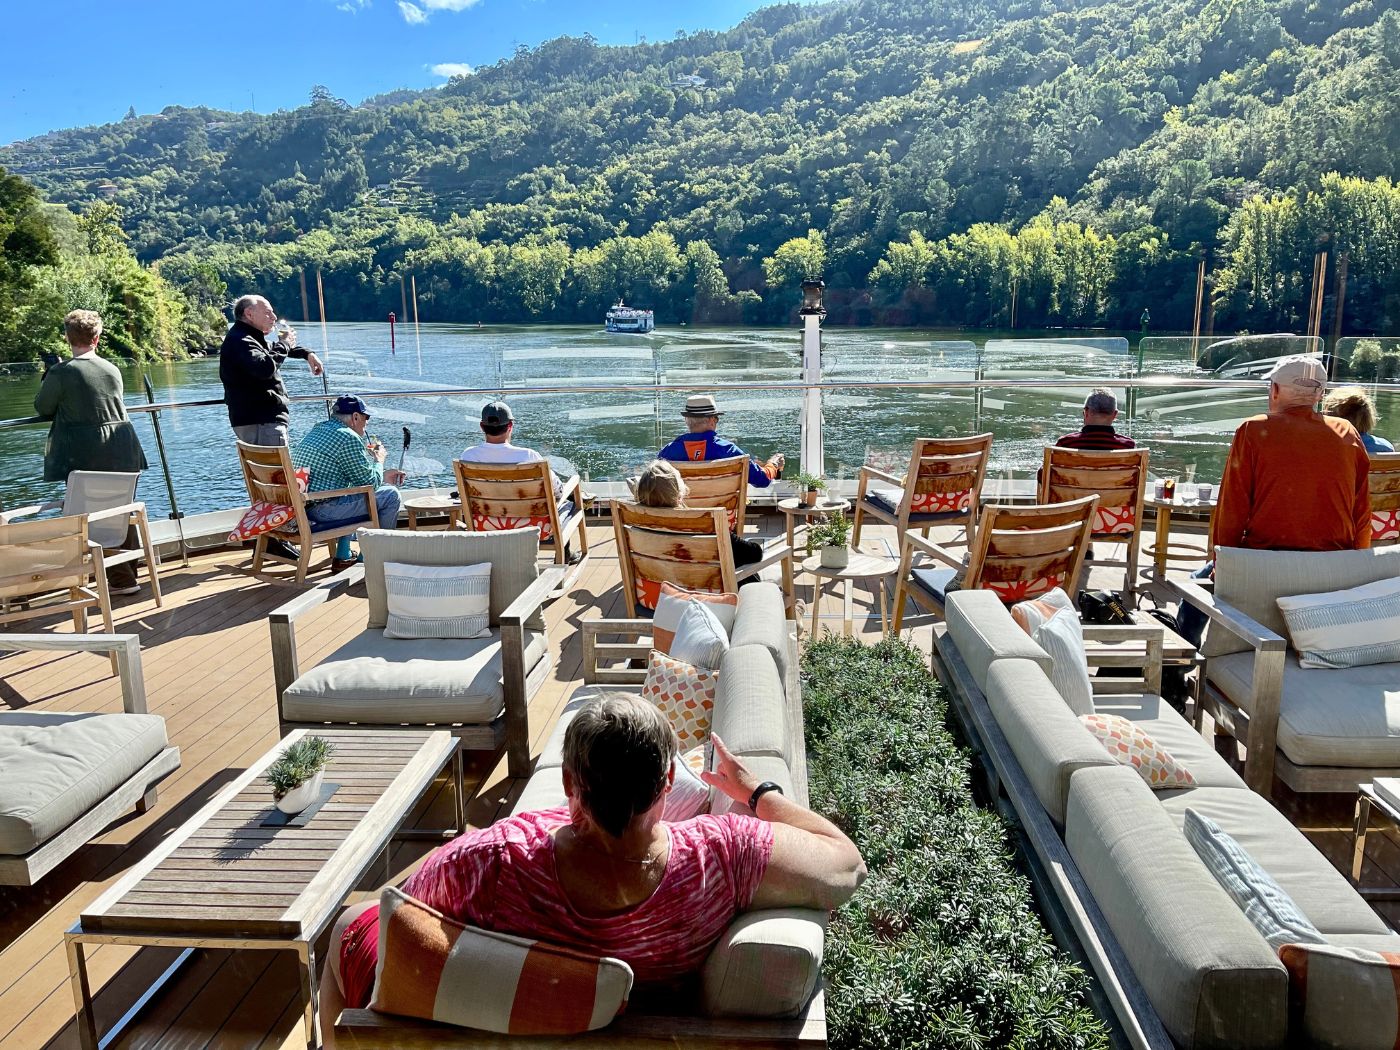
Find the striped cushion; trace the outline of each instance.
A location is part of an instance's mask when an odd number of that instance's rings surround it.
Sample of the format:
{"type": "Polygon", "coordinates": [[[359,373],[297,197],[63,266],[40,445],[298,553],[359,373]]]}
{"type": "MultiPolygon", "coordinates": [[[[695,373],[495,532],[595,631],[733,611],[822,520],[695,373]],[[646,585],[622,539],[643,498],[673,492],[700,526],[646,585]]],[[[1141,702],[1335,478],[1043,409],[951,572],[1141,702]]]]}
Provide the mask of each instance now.
{"type": "Polygon", "coordinates": [[[1400,1043],[1400,954],[1326,945],[1288,944],[1278,952],[1289,974],[1291,998],[1308,1046],[1346,1047],[1350,1050],[1391,1050],[1400,1043]]]}
{"type": "Polygon", "coordinates": [[[726,632],[731,632],[737,615],[738,595],[730,593],[709,593],[686,590],[669,583],[661,583],[657,590],[657,599],[654,605],[648,606],[655,609],[653,620],[653,647],[663,653],[669,653],[681,617],[690,601],[699,601],[708,603],[726,632]]]}
{"type": "Polygon", "coordinates": [[[388,607],[385,637],[393,639],[471,639],[490,636],[490,563],[460,566],[436,566],[389,562],[383,565],[388,607]]]}
{"type": "Polygon", "coordinates": [[[391,886],[382,891],[379,914],[379,953],[371,1010],[512,1035],[567,1035],[603,1028],[624,1010],[634,980],[630,966],[617,958],[597,957],[536,941],[463,926],[391,886]]]}
{"type": "Polygon", "coordinates": [[[1313,668],[1342,668],[1373,664],[1400,662],[1400,577],[1365,584],[1346,590],[1277,598],[1277,602],[1301,666],[1313,668]]]}
{"type": "Polygon", "coordinates": [[[1326,939],[1301,911],[1293,900],[1241,845],[1214,821],[1187,807],[1184,818],[1184,835],[1211,874],[1275,951],[1287,944],[1323,944],[1326,939]]]}

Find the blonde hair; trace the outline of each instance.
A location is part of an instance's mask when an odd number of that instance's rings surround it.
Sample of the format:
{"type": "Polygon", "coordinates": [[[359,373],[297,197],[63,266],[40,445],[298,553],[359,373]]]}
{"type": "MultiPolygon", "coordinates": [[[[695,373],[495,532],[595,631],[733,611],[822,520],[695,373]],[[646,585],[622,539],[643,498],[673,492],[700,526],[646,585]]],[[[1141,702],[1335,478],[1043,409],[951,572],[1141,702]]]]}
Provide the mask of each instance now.
{"type": "Polygon", "coordinates": [[[640,505],[650,507],[671,508],[680,507],[686,494],[686,488],[679,472],[671,463],[663,460],[654,460],[643,469],[637,484],[637,498],[640,505]]]}
{"type": "Polygon", "coordinates": [[[96,341],[103,331],[103,324],[99,313],[90,310],[79,309],[69,312],[64,319],[65,338],[71,347],[89,347],[96,341]]]}
{"type": "Polygon", "coordinates": [[[1348,386],[1335,389],[1323,401],[1322,410],[1324,414],[1339,417],[1351,423],[1361,433],[1369,433],[1375,428],[1377,419],[1374,404],[1363,388],[1359,386],[1348,386]]]}

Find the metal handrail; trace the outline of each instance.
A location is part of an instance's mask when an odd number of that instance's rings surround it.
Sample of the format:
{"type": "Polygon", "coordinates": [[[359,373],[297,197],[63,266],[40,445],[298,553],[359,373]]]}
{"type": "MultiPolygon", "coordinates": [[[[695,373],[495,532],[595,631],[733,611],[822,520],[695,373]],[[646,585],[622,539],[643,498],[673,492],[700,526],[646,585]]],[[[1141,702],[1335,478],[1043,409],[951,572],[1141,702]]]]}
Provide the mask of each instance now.
{"type": "MultiPolygon", "coordinates": [[[[802,392],[813,389],[828,392],[859,390],[942,390],[1083,388],[1087,384],[1101,384],[1124,389],[1239,389],[1264,394],[1263,379],[1220,379],[1166,375],[1141,377],[1093,376],[1037,379],[1033,378],[946,380],[826,380],[818,383],[765,381],[718,383],[687,383],[524,385],[495,385],[487,387],[438,387],[422,390],[356,391],[362,399],[462,396],[501,397],[514,393],[557,394],[696,392],[718,393],[748,391],[802,392]]],[[[126,405],[131,415],[171,410],[219,406],[226,404],[222,398],[126,405]]],[[[50,422],[39,416],[0,420],[0,429],[50,422]]],[[[333,402],[334,395],[290,395],[289,402],[333,402]]],[[[1368,389],[1400,394],[1400,382],[1364,383],[1368,389]]],[[[1328,386],[1356,385],[1354,381],[1332,383],[1328,386]]]]}

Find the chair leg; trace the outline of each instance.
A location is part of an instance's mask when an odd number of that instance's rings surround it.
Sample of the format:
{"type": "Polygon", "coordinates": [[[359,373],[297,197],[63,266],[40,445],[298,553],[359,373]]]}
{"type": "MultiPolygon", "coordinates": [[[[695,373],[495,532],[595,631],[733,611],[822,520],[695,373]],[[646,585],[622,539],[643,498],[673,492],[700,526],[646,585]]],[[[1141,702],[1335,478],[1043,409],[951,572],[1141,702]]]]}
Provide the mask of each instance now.
{"type": "Polygon", "coordinates": [[[785,597],[785,611],[790,615],[796,610],[796,603],[793,567],[791,557],[785,557],[781,562],[782,586],[785,597]]]}
{"type": "Polygon", "coordinates": [[[256,539],[254,545],[254,553],[252,565],[252,571],[255,575],[261,573],[268,540],[267,533],[262,533],[256,539]]]}
{"type": "Polygon", "coordinates": [[[859,499],[856,507],[853,524],[851,544],[852,549],[859,549],[861,538],[864,515],[863,499],[859,499]]]}
{"type": "MultiPolygon", "coordinates": [[[[74,630],[76,634],[86,633],[87,627],[87,611],[85,606],[77,606],[72,611],[72,617],[74,624],[74,630]]],[[[69,592],[70,601],[77,602],[82,600],[84,596],[78,587],[70,587],[69,592]]]]}
{"type": "Polygon", "coordinates": [[[150,537],[148,523],[144,515],[140,515],[138,519],[138,530],[144,551],[148,575],[153,597],[157,607],[163,607],[163,599],[160,587],[159,574],[159,560],[154,550],[150,537]]]}
{"type": "Polygon", "coordinates": [[[298,557],[295,581],[300,584],[304,582],[309,568],[310,559],[314,549],[314,544],[308,543],[302,543],[298,549],[298,557]]]}
{"type": "MultiPolygon", "coordinates": [[[[101,564],[99,558],[95,576],[100,610],[105,628],[105,632],[109,635],[115,633],[112,614],[111,597],[105,569],[101,564]]],[[[111,651],[109,657],[113,677],[119,677],[120,669],[116,651],[111,651]]]]}

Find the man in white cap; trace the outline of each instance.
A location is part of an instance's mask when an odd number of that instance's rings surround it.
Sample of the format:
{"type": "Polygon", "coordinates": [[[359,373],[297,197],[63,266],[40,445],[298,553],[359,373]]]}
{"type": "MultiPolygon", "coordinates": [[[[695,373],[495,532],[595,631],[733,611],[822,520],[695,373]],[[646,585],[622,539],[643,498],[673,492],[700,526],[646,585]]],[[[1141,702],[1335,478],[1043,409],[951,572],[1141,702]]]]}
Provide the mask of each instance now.
{"type": "MultiPolygon", "coordinates": [[[[710,394],[690,395],[681,414],[688,424],[688,433],[679,436],[660,450],[658,459],[673,461],[709,461],[747,455],[742,449],[731,441],[718,439],[716,433],[720,412],[714,399],[710,394]]],[[[764,464],[751,459],[749,465],[749,486],[756,488],[767,488],[780,475],[785,463],[785,457],[778,453],[764,464]]]]}
{"type": "Polygon", "coordinates": [[[1325,391],[1328,374],[1317,357],[1293,356],[1280,359],[1269,375],[1269,413],[1245,420],[1236,431],[1224,472],[1215,519],[1215,543],[1222,546],[1281,550],[1318,551],[1369,548],[1371,541],[1368,456],[1360,437],[1350,422],[1321,414],[1315,407],[1325,391]]]}

